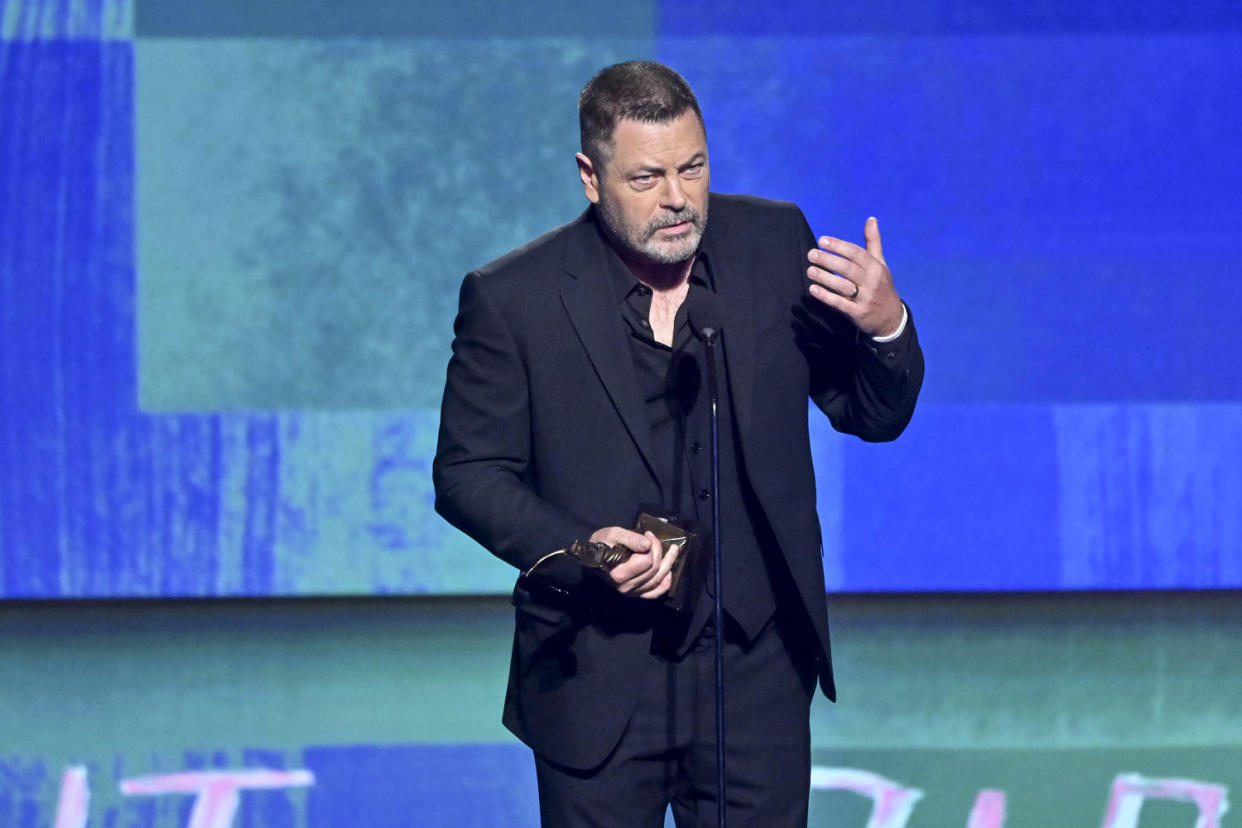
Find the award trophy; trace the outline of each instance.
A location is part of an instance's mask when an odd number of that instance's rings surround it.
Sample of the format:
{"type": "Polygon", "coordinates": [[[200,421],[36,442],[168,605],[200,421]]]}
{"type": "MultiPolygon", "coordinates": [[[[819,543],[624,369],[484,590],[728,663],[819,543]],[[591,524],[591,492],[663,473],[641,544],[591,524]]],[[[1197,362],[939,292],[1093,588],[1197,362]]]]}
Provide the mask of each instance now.
{"type": "MultiPolygon", "coordinates": [[[[675,544],[679,546],[678,556],[670,571],[671,587],[659,600],[679,612],[686,612],[692,609],[703,566],[700,535],[677,526],[667,519],[643,512],[637,519],[633,530],[641,534],[650,532],[666,547],[675,544]]],[[[530,578],[539,565],[556,555],[569,555],[587,568],[609,571],[629,559],[634,553],[626,547],[597,542],[576,540],[567,548],[550,553],[537,561],[523,576],[530,578]]]]}

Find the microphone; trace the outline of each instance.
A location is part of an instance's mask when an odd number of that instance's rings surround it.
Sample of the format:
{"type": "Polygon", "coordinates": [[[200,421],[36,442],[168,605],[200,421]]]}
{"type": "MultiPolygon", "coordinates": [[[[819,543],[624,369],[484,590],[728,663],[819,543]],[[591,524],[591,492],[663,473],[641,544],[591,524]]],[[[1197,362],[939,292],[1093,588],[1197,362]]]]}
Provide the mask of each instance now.
{"type": "Polygon", "coordinates": [[[695,290],[691,295],[691,300],[688,310],[687,319],[694,333],[708,345],[714,344],[722,329],[724,318],[724,312],[723,303],[717,295],[707,290],[695,290]]]}

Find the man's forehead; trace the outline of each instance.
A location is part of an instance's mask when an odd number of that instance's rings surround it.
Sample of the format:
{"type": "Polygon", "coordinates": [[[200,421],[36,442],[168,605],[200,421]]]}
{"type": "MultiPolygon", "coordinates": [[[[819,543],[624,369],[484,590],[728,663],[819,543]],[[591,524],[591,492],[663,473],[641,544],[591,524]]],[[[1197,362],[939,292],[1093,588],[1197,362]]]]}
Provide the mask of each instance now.
{"type": "Polygon", "coordinates": [[[630,163],[647,158],[667,160],[687,160],[696,153],[706,153],[706,143],[704,131],[698,118],[692,110],[688,110],[679,117],[665,122],[646,122],[627,118],[619,120],[612,134],[612,157],[620,163],[630,163]]]}

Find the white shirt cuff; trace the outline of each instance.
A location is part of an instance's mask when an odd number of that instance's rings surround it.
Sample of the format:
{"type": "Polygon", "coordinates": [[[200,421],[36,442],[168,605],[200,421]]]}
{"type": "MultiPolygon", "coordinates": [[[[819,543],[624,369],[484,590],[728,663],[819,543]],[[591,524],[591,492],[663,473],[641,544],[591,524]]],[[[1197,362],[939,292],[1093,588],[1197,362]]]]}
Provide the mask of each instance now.
{"type": "Polygon", "coordinates": [[[909,316],[908,309],[903,302],[903,313],[901,321],[895,332],[889,335],[872,337],[872,341],[879,343],[887,343],[895,340],[903,334],[907,325],[909,316]]]}

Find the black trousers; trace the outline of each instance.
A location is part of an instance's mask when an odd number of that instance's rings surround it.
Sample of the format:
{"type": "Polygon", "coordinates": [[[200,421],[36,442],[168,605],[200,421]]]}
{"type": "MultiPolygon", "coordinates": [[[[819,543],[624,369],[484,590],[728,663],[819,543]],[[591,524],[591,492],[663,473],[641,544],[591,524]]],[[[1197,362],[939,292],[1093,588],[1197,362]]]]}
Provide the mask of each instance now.
{"type": "MultiPolygon", "coordinates": [[[[615,749],[601,766],[584,771],[562,767],[535,755],[542,821],[544,828],[661,828],[670,803],[678,828],[717,826],[714,630],[710,623],[683,658],[666,658],[653,653],[638,707],[615,749]]],[[[810,776],[809,708],[815,685],[814,655],[804,636],[776,616],[752,642],[745,642],[739,628],[726,617],[724,654],[725,686],[727,818],[731,828],[802,826],[807,823],[810,776]]]]}

